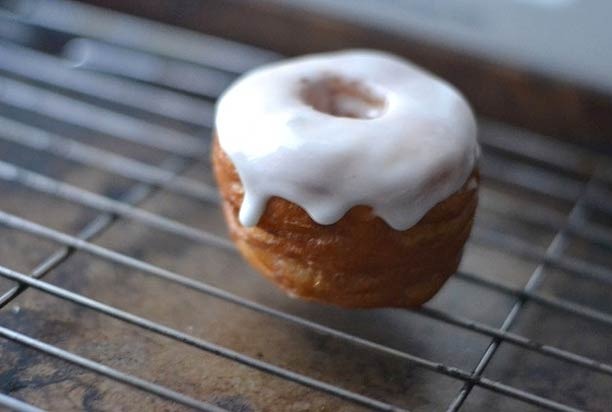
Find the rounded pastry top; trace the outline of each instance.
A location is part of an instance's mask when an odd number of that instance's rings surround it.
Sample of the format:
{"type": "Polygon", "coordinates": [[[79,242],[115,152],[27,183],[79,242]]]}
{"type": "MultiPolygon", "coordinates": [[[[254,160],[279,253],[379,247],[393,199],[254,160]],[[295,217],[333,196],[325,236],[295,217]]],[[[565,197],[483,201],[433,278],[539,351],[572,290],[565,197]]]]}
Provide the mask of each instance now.
{"type": "Polygon", "coordinates": [[[351,50],[305,56],[263,66],[241,77],[221,96],[216,109],[216,132],[221,147],[234,163],[245,191],[239,215],[241,223],[246,226],[256,225],[270,197],[277,196],[301,206],[316,223],[333,224],[354,206],[364,204],[396,230],[405,230],[414,225],[434,206],[460,189],[472,173],[479,153],[474,116],[467,102],[455,88],[418,67],[394,55],[372,50],[351,50]]]}

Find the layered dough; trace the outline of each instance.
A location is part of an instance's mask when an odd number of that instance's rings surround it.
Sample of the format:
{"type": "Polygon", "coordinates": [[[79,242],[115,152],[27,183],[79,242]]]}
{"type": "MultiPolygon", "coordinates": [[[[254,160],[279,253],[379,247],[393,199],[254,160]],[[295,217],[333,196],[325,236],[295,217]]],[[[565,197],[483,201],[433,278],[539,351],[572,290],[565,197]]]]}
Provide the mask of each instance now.
{"type": "Polygon", "coordinates": [[[244,189],[234,166],[215,138],[212,153],[214,171],[221,191],[223,212],[228,224],[231,236],[243,256],[265,276],[293,296],[348,307],[416,307],[430,299],[456,270],[461,258],[463,246],[469,235],[477,204],[478,173],[475,169],[464,185],[455,193],[432,208],[415,226],[403,231],[395,230],[379,217],[373,214],[370,207],[361,205],[353,207],[336,223],[329,225],[318,224],[298,205],[278,197],[272,197],[268,202],[257,226],[245,227],[240,223],[238,217],[244,194],[244,189]]]}

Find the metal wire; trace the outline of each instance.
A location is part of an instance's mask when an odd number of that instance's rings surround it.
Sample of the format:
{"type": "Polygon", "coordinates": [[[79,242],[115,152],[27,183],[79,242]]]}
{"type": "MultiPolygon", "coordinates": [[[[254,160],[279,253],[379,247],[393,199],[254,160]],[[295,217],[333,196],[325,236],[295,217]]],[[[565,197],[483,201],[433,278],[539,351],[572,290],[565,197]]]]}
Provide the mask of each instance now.
{"type": "Polygon", "coordinates": [[[124,203],[80,188],[13,165],[0,160],[0,179],[17,182],[36,190],[54,196],[103,212],[112,213],[147,225],[165,232],[181,236],[192,241],[231,250],[233,249],[233,245],[229,240],[213,234],[205,232],[184,224],[124,203]]]}
{"type": "MultiPolygon", "coordinates": [[[[506,159],[489,153],[482,161],[483,171],[489,180],[495,180],[550,197],[559,199],[573,205],[581,194],[585,182],[575,178],[561,175],[526,163],[506,159]]],[[[612,196],[606,191],[602,191],[594,187],[588,195],[583,199],[584,207],[592,208],[612,216],[612,196]]]]}
{"type": "MultiPolygon", "coordinates": [[[[125,44],[140,50],[149,50],[155,54],[215,67],[234,73],[242,73],[226,65],[235,55],[242,64],[252,58],[261,63],[277,59],[281,56],[258,49],[214,38],[212,41],[201,38],[196,42],[193,34],[174,27],[152,23],[136,18],[115,13],[100,15],[93,7],[61,1],[50,8],[45,1],[35,7],[35,12],[28,13],[26,22],[80,35],[96,37],[113,44],[125,44]],[[105,26],[85,25],[71,17],[76,14],[97,22],[105,22],[105,26]],[[185,54],[186,47],[179,50],[172,45],[177,43],[192,45],[195,51],[185,54]],[[65,7],[72,11],[68,14],[58,12],[65,7]],[[130,36],[121,37],[117,34],[130,32],[130,36]],[[156,44],[151,43],[151,35],[158,39],[156,44]],[[227,49],[223,50],[218,47],[221,42],[227,49]],[[158,27],[153,31],[151,23],[158,27]],[[99,30],[102,26],[106,30],[99,30]],[[111,31],[111,26],[116,31],[111,31]]],[[[524,168],[508,167],[493,167],[490,178],[498,178],[505,181],[508,174],[518,174],[512,177],[515,183],[520,182],[523,187],[571,201],[576,200],[573,196],[577,187],[572,181],[560,181],[559,176],[543,175],[538,171],[533,174],[522,172],[524,168]],[[541,177],[541,182],[534,178],[541,177]]],[[[594,205],[608,213],[612,213],[612,207],[609,202],[599,201],[594,205]]],[[[611,196],[605,195],[601,200],[612,200],[611,196]]],[[[500,166],[507,162],[501,161],[500,166]]]]}
{"type": "MultiPolygon", "coordinates": [[[[177,231],[173,222],[166,222],[160,225],[159,222],[160,217],[141,211],[134,211],[134,208],[128,208],[120,202],[113,201],[85,191],[86,197],[92,206],[96,205],[99,207],[103,204],[102,210],[123,215],[134,218],[148,223],[157,222],[152,224],[167,230],[170,229],[175,233],[183,234],[187,233],[189,238],[207,243],[211,241],[205,236],[200,235],[194,236],[193,232],[179,225],[177,231]]],[[[70,199],[76,201],[82,200],[83,191],[79,189],[24,170],[4,163],[0,163],[0,172],[5,172],[2,174],[10,179],[16,179],[38,189],[44,190],[51,194],[59,194],[66,196],[70,199]]],[[[225,247],[230,246],[227,243],[220,246],[225,247]]],[[[491,386],[499,390],[499,385],[491,386]]],[[[164,218],[161,218],[161,222],[164,222],[164,218]]]]}
{"type": "MultiPolygon", "coordinates": [[[[0,51],[8,56],[0,62],[0,67],[28,77],[96,97],[106,98],[111,101],[150,111],[159,115],[173,117],[177,119],[207,126],[211,125],[212,110],[210,104],[179,94],[152,87],[128,83],[117,78],[100,76],[92,73],[77,71],[66,71],[64,62],[60,59],[21,47],[0,43],[0,51]],[[42,65],[46,66],[44,71],[36,69],[42,65]]],[[[173,184],[167,184],[168,178],[166,173],[161,173],[150,166],[134,160],[52,135],[25,125],[21,125],[8,119],[3,119],[4,127],[9,127],[13,134],[5,132],[16,143],[27,144],[31,147],[46,149],[59,156],[68,156],[74,160],[131,178],[159,185],[171,191],[195,197],[201,200],[217,200],[215,190],[190,179],[176,178],[173,184]]],[[[588,241],[597,242],[612,248],[612,236],[604,229],[599,228],[594,225],[584,224],[568,228],[573,234],[588,241]]],[[[543,224],[554,230],[560,230],[559,220],[547,215],[533,217],[522,212],[520,219],[528,223],[543,224]]],[[[495,147],[502,147],[507,150],[515,150],[517,145],[505,146],[499,140],[494,140],[495,147]]],[[[520,154],[527,154],[522,149],[520,154]]],[[[558,165],[558,158],[554,164],[558,165]]]]}
{"type": "Polygon", "coordinates": [[[518,297],[532,301],[540,305],[587,319],[587,320],[599,322],[607,326],[612,326],[612,315],[598,310],[563,299],[549,296],[544,296],[534,292],[530,292],[523,290],[517,290],[474,274],[461,271],[456,273],[457,277],[479,285],[511,296],[518,297]]]}
{"type": "Polygon", "coordinates": [[[25,78],[59,87],[82,94],[151,113],[163,117],[206,127],[212,127],[213,105],[209,102],[155,86],[140,84],[115,77],[81,70],[66,70],[69,61],[23,47],[0,41],[0,53],[5,57],[0,60],[0,69],[13,73],[25,78]],[[42,66],[46,70],[39,70],[42,66]]]}
{"type": "MultiPolygon", "coordinates": [[[[190,398],[165,388],[125,374],[76,356],[64,356],[67,352],[62,351],[48,352],[47,353],[112,378],[121,374],[123,380],[115,379],[119,381],[160,396],[203,411],[222,411],[225,410],[190,398]]],[[[35,268],[31,274],[32,278],[40,278],[64,262],[71,256],[75,249],[68,246],[62,246],[35,268]]],[[[93,219],[78,235],[78,239],[91,239],[110,227],[116,219],[115,215],[104,213],[93,219]]],[[[153,192],[154,188],[145,184],[139,184],[133,188],[124,196],[123,201],[129,204],[135,204],[144,200],[153,192]]],[[[28,288],[22,282],[0,296],[0,309],[6,305],[28,288]]],[[[163,163],[164,167],[177,173],[184,169],[189,164],[181,159],[172,158],[163,163]]],[[[30,346],[32,340],[19,334],[15,334],[11,337],[5,334],[5,337],[30,346]]],[[[36,408],[28,409],[29,405],[13,405],[8,403],[4,405],[16,410],[31,411],[40,411],[36,408]]],[[[32,346],[40,350],[47,346],[38,341],[39,346],[32,346]]],[[[2,405],[2,399],[0,399],[0,405],[2,405]]]]}
{"type": "Polygon", "coordinates": [[[547,345],[534,341],[523,336],[500,329],[462,317],[452,315],[427,307],[422,307],[416,313],[450,324],[498,339],[539,353],[543,355],[549,356],[600,372],[608,375],[612,375],[612,365],[597,361],[587,357],[565,350],[549,345],[547,345]]]}
{"type": "MultiPolygon", "coordinates": [[[[219,201],[216,189],[193,179],[177,176],[157,167],[139,161],[53,134],[42,129],[34,127],[0,116],[0,127],[2,131],[0,139],[52,154],[59,157],[78,162],[88,167],[94,167],[115,174],[135,180],[160,186],[171,192],[204,201],[215,202],[219,201]]],[[[606,230],[595,225],[584,224],[571,226],[567,229],[577,237],[612,248],[612,236],[606,230]]],[[[560,222],[561,216],[556,216],[551,213],[547,214],[531,214],[523,212],[513,217],[528,224],[543,225],[550,229],[560,230],[560,222]]],[[[531,247],[526,247],[529,254],[533,254],[531,247]]],[[[535,258],[540,259],[539,255],[535,258]]]]}
{"type": "MultiPolygon", "coordinates": [[[[77,236],[72,236],[0,211],[0,224],[59,243],[61,248],[40,264],[30,277],[0,266],[0,276],[17,281],[19,286],[0,297],[0,309],[29,286],[33,288],[164,336],[219,355],[291,381],[379,410],[398,410],[391,405],[238,353],[36,279],[66,261],[75,250],[133,269],[362,347],[397,357],[423,368],[465,382],[449,409],[458,411],[474,385],[541,407],[562,411],[577,410],[572,407],[484,377],[482,373],[502,341],[606,375],[612,375],[612,366],[570,351],[534,341],[510,331],[510,327],[526,301],[580,316],[607,326],[612,325],[612,315],[559,298],[539,295],[534,289],[542,278],[544,266],[557,268],[574,275],[612,285],[612,269],[574,258],[560,256],[563,241],[568,234],[612,248],[612,237],[606,228],[575,219],[582,208],[592,208],[612,216],[612,195],[602,186],[612,181],[609,168],[596,168],[607,163],[607,158],[565,149],[562,162],[544,149],[548,143],[536,138],[532,146],[519,146],[507,140],[490,137],[484,144],[496,151],[483,163],[483,173],[487,179],[561,200],[570,204],[577,202],[567,223],[563,217],[519,211],[511,218],[561,231],[547,250],[535,250],[532,244],[478,224],[472,241],[540,263],[523,290],[516,290],[473,274],[459,273],[460,278],[516,298],[515,304],[499,328],[427,307],[414,314],[494,338],[474,371],[469,372],[426,359],[262,305],[207,284],[93,244],[88,241],[111,225],[117,217],[124,217],[156,229],[196,242],[233,251],[233,245],[226,239],[133,206],[158,187],[199,201],[214,202],[218,199],[210,187],[160,167],[150,165],[0,116],[0,139],[128,178],[141,184],[132,191],[133,199],[114,200],[5,162],[0,162],[0,178],[61,199],[98,210],[101,214],[77,236]],[[586,156],[595,160],[595,167],[586,167],[581,159],[586,156]],[[590,191],[583,193],[586,177],[591,181],[590,191]],[[528,160],[509,160],[503,153],[528,160]],[[532,164],[531,160],[546,164],[549,169],[532,164]]],[[[66,123],[161,150],[188,159],[199,158],[207,149],[206,140],[153,123],[18,80],[13,75],[171,119],[201,126],[210,126],[210,105],[204,101],[158,88],[95,73],[64,70],[61,59],[0,41],[0,53],[12,57],[0,62],[0,69],[12,74],[8,77],[0,75],[0,102],[66,123]],[[164,103],[150,101],[156,95],[164,103]],[[35,66],[49,67],[47,73],[35,66]]],[[[213,38],[206,44],[199,35],[115,13],[102,16],[89,6],[59,1],[51,6],[45,2],[36,2],[26,17],[21,5],[17,11],[23,23],[102,40],[74,40],[65,50],[89,49],[99,53],[123,53],[140,70],[148,65],[171,63],[175,76],[182,68],[197,72],[196,63],[237,73],[248,67],[277,58],[275,54],[213,38]],[[175,39],[182,39],[187,46],[177,51],[175,39]],[[82,24],[88,19],[100,24],[82,24]]],[[[212,406],[89,360],[0,326],[0,335],[151,393],[205,410],[212,406]]],[[[163,84],[163,79],[150,73],[141,79],[163,84]]],[[[137,79],[142,73],[129,72],[123,74],[137,79]]],[[[201,68],[209,76],[215,76],[209,68],[201,68]]],[[[212,89],[204,92],[214,96],[212,89]]]]}
{"type": "Polygon", "coordinates": [[[8,408],[12,411],[19,412],[44,412],[43,410],[38,408],[19,400],[0,393],[0,406],[8,408]]]}
{"type": "MultiPolygon", "coordinates": [[[[166,388],[120,372],[108,367],[32,339],[0,326],[0,335],[44,352],[121,382],[199,410],[216,412],[225,410],[213,405],[193,399],[189,397],[166,388]]],[[[68,246],[64,246],[44,261],[32,272],[32,278],[40,278],[66,260],[75,249],[68,246]]],[[[110,214],[102,214],[97,217],[79,233],[79,239],[89,239],[99,234],[110,226],[116,217],[110,214]]],[[[152,192],[152,188],[141,183],[128,192],[124,199],[125,203],[137,203],[145,199],[152,192]]],[[[20,282],[18,286],[11,289],[0,297],[0,308],[4,306],[25,290],[24,283],[20,282]]],[[[186,162],[175,159],[171,159],[165,163],[177,173],[186,166],[186,162]]],[[[39,410],[35,408],[28,409],[27,406],[6,404],[9,406],[22,411],[39,410]]]]}
{"type": "Polygon", "coordinates": [[[200,401],[165,387],[116,370],[107,366],[77,355],[71,352],[63,350],[55,346],[47,344],[2,326],[0,326],[0,337],[8,339],[81,367],[125,384],[145,391],[178,403],[198,410],[210,412],[227,412],[226,410],[205,402],[200,401]]]}
{"type": "Polygon", "coordinates": [[[591,178],[595,181],[601,180],[609,183],[612,182],[612,170],[603,166],[609,163],[609,158],[600,155],[592,151],[588,151],[577,146],[542,136],[528,130],[516,128],[511,126],[490,120],[480,120],[480,127],[482,132],[478,139],[488,152],[492,151],[506,155],[524,157],[547,165],[558,171],[563,171],[584,178],[591,178]],[[512,135],[516,138],[507,138],[512,135]],[[491,132],[487,132],[490,128],[491,132]]]}
{"type": "Polygon", "coordinates": [[[205,98],[217,97],[233,80],[233,76],[225,72],[182,61],[175,61],[152,54],[85,38],[78,38],[69,41],[62,49],[62,55],[73,63],[76,68],[116,75],[138,81],[152,83],[193,95],[198,95],[205,98]]]}
{"type": "MultiPolygon", "coordinates": [[[[164,232],[183,237],[192,241],[222,248],[228,250],[234,250],[233,244],[228,240],[219,236],[181,223],[176,221],[85,190],[77,187],[2,161],[0,161],[0,179],[16,182],[38,191],[101,211],[113,213],[128,218],[164,232]]],[[[476,227],[473,232],[473,240],[488,246],[494,245],[499,248],[525,258],[539,262],[544,261],[548,264],[572,274],[596,280],[608,284],[612,279],[612,270],[583,261],[577,258],[564,258],[552,257],[543,252],[536,250],[531,244],[514,238],[510,235],[480,227],[476,227]]]]}
{"type": "MultiPolygon", "coordinates": [[[[45,227],[7,213],[0,212],[0,223],[8,227],[19,230],[54,241],[74,249],[84,251],[100,258],[158,277],[230,302],[313,330],[326,335],[335,337],[360,346],[404,359],[429,370],[466,381],[472,381],[470,374],[464,371],[420,358],[413,355],[372,342],[265,306],[204,283],[139,260],[45,227]]],[[[494,333],[491,328],[472,321],[464,320],[439,312],[435,315],[433,310],[426,310],[418,313],[477,332],[500,337],[523,347],[604,373],[610,373],[612,366],[575,354],[535,342],[521,336],[508,333],[494,333]]],[[[533,400],[528,393],[515,390],[497,382],[491,385],[489,380],[477,380],[476,384],[486,387],[494,387],[496,391],[544,406],[539,400],[533,400]]]]}
{"type": "MultiPolygon", "coordinates": [[[[480,359],[471,375],[475,376],[481,376],[493,358],[502,341],[499,337],[495,336],[480,359]]],[[[526,302],[526,295],[519,295],[499,328],[500,332],[507,332],[515,322],[526,302]]],[[[545,253],[545,257],[556,258],[562,254],[567,242],[565,230],[563,230],[556,234],[545,253]]],[[[546,262],[543,261],[534,271],[529,278],[524,286],[523,291],[528,293],[533,291],[544,281],[546,262]]],[[[474,386],[471,382],[466,382],[447,410],[450,411],[458,411],[466,400],[474,386]]],[[[568,218],[568,222],[573,222],[581,218],[582,208],[581,198],[579,197],[568,218]]],[[[588,186],[582,189],[585,193],[588,186]]]]}
{"type": "Polygon", "coordinates": [[[121,155],[85,144],[0,116],[0,139],[76,162],[88,167],[97,168],[104,171],[141,182],[158,186],[175,193],[202,201],[217,202],[218,198],[216,189],[199,181],[175,174],[157,166],[143,163],[121,155]]]}
{"type": "Polygon", "coordinates": [[[572,257],[552,257],[530,243],[506,233],[502,234],[482,227],[476,226],[472,233],[471,241],[487,247],[491,247],[508,252],[527,260],[539,263],[544,262],[551,267],[556,268],[573,275],[593,280],[608,285],[612,283],[612,270],[605,267],[576,258],[572,257]]]}
{"type": "MultiPolygon", "coordinates": [[[[0,139],[6,140],[38,150],[46,151],[60,157],[79,162],[89,167],[94,167],[132,179],[161,186],[172,192],[200,200],[214,202],[218,201],[218,196],[215,189],[192,179],[172,175],[156,167],[123,156],[55,135],[44,130],[23,124],[0,116],[0,126],[3,132],[0,139]]],[[[612,248],[612,237],[605,229],[592,225],[573,225],[568,228],[577,237],[612,248]]],[[[522,213],[516,218],[527,223],[540,224],[544,223],[548,228],[559,229],[559,218],[551,223],[539,216],[532,216],[527,213],[522,213]]],[[[540,253],[535,255],[531,245],[517,248],[526,250],[527,257],[541,259],[540,253]]],[[[598,273],[602,271],[588,267],[581,272],[598,273]]],[[[497,241],[486,238],[483,243],[493,243],[497,241]]],[[[507,242],[507,237],[501,241],[507,242]]],[[[479,239],[477,234],[474,239],[479,239]]]]}
{"type": "MultiPolygon", "coordinates": [[[[150,182],[177,188],[176,190],[188,195],[194,195],[198,198],[208,200],[216,198],[211,188],[196,183],[190,180],[184,181],[177,179],[175,184],[167,184],[168,175],[150,167],[79,144],[5,119],[4,125],[7,129],[7,136],[17,143],[28,144],[32,147],[43,147],[56,154],[87,162],[100,165],[107,170],[112,170],[133,178],[142,178],[150,182]],[[18,130],[17,136],[10,133],[18,130]],[[51,138],[55,144],[49,144],[51,138]]],[[[232,246],[223,240],[182,225],[149,214],[145,212],[129,210],[122,204],[42,176],[7,164],[0,164],[5,167],[5,176],[21,176],[21,180],[27,184],[38,183],[33,187],[54,195],[59,195],[71,200],[79,202],[88,206],[105,210],[109,208],[115,213],[152,223],[155,228],[174,229],[174,233],[181,233],[189,238],[205,242],[213,241],[227,247],[232,246]]],[[[603,282],[609,282],[612,278],[610,270],[576,260],[557,261],[549,259],[540,252],[535,251],[531,245],[514,239],[507,235],[501,236],[496,233],[476,230],[474,238],[477,242],[484,236],[483,243],[487,245],[494,244],[502,245],[524,257],[539,261],[543,259],[548,263],[575,274],[591,277],[603,282]]]]}
{"type": "Polygon", "coordinates": [[[0,75],[0,102],[32,112],[54,118],[58,118],[65,122],[82,127],[97,131],[116,138],[122,139],[161,150],[171,154],[193,158],[200,157],[207,151],[208,146],[204,144],[203,139],[165,127],[161,126],[115,111],[107,109],[51,91],[0,75]]]}
{"type": "MultiPolygon", "coordinates": [[[[83,296],[32,278],[24,274],[0,266],[0,275],[6,278],[45,292],[57,297],[104,314],[111,317],[177,341],[265,372],[270,374],[332,395],[376,410],[385,411],[404,411],[404,409],[376,400],[306,376],[242,354],[226,348],[138,316],[132,314],[83,296]]],[[[102,365],[93,365],[88,361],[82,358],[77,361],[76,355],[58,349],[26,337],[22,335],[17,338],[7,329],[0,327],[0,335],[22,342],[27,341],[28,345],[40,350],[73,362],[99,372],[102,365]]],[[[113,372],[113,378],[128,383],[127,375],[117,372],[113,372]]],[[[150,385],[148,389],[159,395],[164,387],[158,386],[154,391],[150,385]]],[[[186,399],[182,401],[196,405],[198,401],[186,399]]],[[[184,396],[174,392],[172,396],[184,396]]],[[[165,393],[164,397],[170,397],[169,393],[165,393]]],[[[129,378],[130,382],[138,378],[129,378]]],[[[142,380],[139,387],[145,385],[142,380]]]]}
{"type": "Polygon", "coordinates": [[[552,231],[557,232],[565,228],[573,237],[586,240],[587,242],[597,244],[612,249],[612,233],[602,225],[585,221],[579,225],[573,224],[567,225],[566,219],[566,214],[554,210],[549,208],[539,206],[537,203],[530,202],[528,208],[514,209],[509,209],[502,199],[497,200],[488,198],[486,204],[480,205],[481,210],[485,210],[500,216],[499,210],[503,210],[503,216],[506,221],[516,221],[536,227],[541,227],[552,231]]]}
{"type": "Polygon", "coordinates": [[[110,43],[175,59],[218,68],[235,73],[241,73],[252,68],[279,58],[279,54],[216,37],[193,32],[188,30],[106,10],[103,14],[96,8],[78,2],[21,0],[16,2],[14,10],[17,18],[21,18],[22,22],[39,26],[78,36],[91,37],[110,43]],[[182,47],[176,47],[178,43],[182,47]]]}
{"type": "MultiPolygon", "coordinates": [[[[102,213],[96,217],[84,227],[77,236],[78,239],[85,240],[91,239],[98,235],[111,226],[118,216],[111,213],[102,213]]],[[[65,261],[72,253],[75,249],[67,245],[63,246],[47,258],[33,270],[32,275],[36,279],[42,277],[65,261]]],[[[143,184],[139,184],[127,192],[122,201],[130,205],[140,203],[153,193],[154,188],[149,185],[143,184]]],[[[187,167],[188,163],[181,159],[171,158],[162,163],[162,168],[166,168],[176,174],[187,167]]],[[[12,288],[0,296],[0,309],[26,289],[21,285],[12,288]]]]}
{"type": "MultiPolygon", "coordinates": [[[[344,390],[336,386],[323,383],[246,356],[190,336],[183,333],[125,312],[85,297],[54,286],[0,266],[0,276],[10,279],[72,302],[168,337],[269,373],[331,394],[378,410],[401,410],[391,406],[344,390]]],[[[574,411],[577,410],[566,406],[515,388],[484,378],[475,379],[468,373],[456,368],[452,368],[403,353],[402,358],[409,360],[433,371],[470,382],[509,396],[515,397],[524,401],[555,410],[564,411],[574,411]]],[[[395,354],[400,352],[387,347],[385,350],[395,354]]],[[[351,340],[360,339],[351,337],[351,340]]],[[[385,348],[381,344],[377,346],[385,348]]]]}

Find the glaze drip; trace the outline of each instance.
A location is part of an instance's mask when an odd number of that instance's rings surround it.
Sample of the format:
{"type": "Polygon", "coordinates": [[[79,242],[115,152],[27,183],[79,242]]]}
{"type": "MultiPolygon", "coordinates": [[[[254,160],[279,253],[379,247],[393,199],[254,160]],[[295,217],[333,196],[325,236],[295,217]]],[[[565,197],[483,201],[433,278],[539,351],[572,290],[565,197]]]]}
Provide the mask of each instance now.
{"type": "Polygon", "coordinates": [[[333,224],[355,205],[367,205],[394,229],[405,230],[414,225],[434,206],[461,188],[473,171],[479,153],[474,116],[466,100],[451,85],[398,57],[377,51],[354,50],[307,56],[265,66],[248,73],[232,85],[219,100],[216,115],[216,130],[220,145],[235,165],[245,190],[239,218],[244,227],[256,225],[265,209],[266,201],[273,196],[281,197],[302,207],[319,224],[333,224]]]}

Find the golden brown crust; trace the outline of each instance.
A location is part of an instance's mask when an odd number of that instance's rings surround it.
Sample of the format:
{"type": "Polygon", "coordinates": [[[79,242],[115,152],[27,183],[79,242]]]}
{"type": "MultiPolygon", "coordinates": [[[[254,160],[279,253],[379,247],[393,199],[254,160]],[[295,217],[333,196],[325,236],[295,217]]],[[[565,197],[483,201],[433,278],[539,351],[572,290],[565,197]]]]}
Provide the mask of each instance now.
{"type": "MultiPolygon", "coordinates": [[[[237,218],[243,195],[243,188],[238,175],[231,161],[214,139],[212,150],[213,169],[222,195],[222,207],[232,238],[245,258],[266,277],[294,296],[347,307],[416,307],[427,301],[439,290],[450,275],[455,272],[461,258],[463,246],[470,232],[477,203],[477,188],[465,186],[457,192],[431,209],[416,225],[404,231],[394,230],[365,206],[355,206],[333,225],[320,225],[313,221],[302,208],[293,203],[278,197],[271,198],[258,224],[252,228],[242,227],[237,218]]],[[[472,175],[478,183],[478,173],[476,168],[472,175]]]]}

